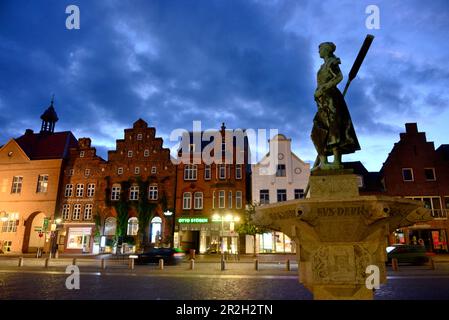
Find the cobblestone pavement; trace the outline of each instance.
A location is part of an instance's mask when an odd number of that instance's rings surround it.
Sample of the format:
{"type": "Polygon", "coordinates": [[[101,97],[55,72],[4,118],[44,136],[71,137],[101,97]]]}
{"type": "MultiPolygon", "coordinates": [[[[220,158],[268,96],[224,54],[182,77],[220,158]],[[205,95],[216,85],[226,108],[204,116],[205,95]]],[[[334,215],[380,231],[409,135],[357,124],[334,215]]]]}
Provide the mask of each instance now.
{"type": "MultiPolygon", "coordinates": [[[[0,266],[0,300],[7,299],[114,299],[183,300],[187,299],[200,300],[210,299],[231,300],[237,299],[242,300],[254,299],[259,300],[295,300],[312,299],[311,295],[297,280],[297,265],[293,264],[291,271],[287,271],[283,263],[261,263],[258,271],[254,270],[254,263],[228,263],[226,271],[221,271],[218,263],[197,263],[193,271],[189,269],[190,265],[186,262],[176,266],[166,266],[162,271],[155,265],[136,266],[133,271],[122,265],[109,265],[105,271],[91,265],[79,266],[81,273],[80,290],[67,290],[65,286],[66,275],[64,265],[53,266],[49,268],[30,266],[26,267],[0,266]]],[[[375,292],[375,299],[401,300],[420,299],[449,299],[449,268],[440,267],[436,270],[429,270],[428,266],[417,267],[401,266],[399,271],[388,270],[388,282],[375,292]]]]}

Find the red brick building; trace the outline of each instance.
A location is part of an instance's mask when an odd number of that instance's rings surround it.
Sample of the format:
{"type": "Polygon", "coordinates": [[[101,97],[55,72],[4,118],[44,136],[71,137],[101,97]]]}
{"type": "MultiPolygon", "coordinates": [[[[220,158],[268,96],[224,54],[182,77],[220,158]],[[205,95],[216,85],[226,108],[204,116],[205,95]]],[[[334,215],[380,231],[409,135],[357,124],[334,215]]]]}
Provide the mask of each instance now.
{"type": "Polygon", "coordinates": [[[179,152],[178,156],[176,194],[176,209],[177,224],[175,236],[175,243],[186,250],[195,249],[201,253],[211,250],[219,250],[221,242],[224,251],[236,253],[239,249],[241,240],[236,230],[239,222],[244,218],[245,206],[248,202],[250,195],[248,188],[250,182],[248,166],[249,147],[243,131],[236,131],[234,137],[232,129],[227,131],[223,123],[221,130],[214,131],[216,136],[195,142],[195,134],[204,139],[204,132],[190,133],[183,136],[182,143],[185,148],[179,152]],[[208,155],[216,159],[210,162],[206,159],[208,155]],[[188,156],[182,152],[188,148],[188,156]],[[214,146],[213,150],[208,148],[214,146]],[[225,160],[228,155],[228,161],[225,160]]]}
{"type": "Polygon", "coordinates": [[[101,234],[106,236],[108,247],[112,247],[112,240],[116,234],[125,242],[131,244],[140,244],[141,248],[150,245],[168,245],[173,242],[172,235],[174,215],[168,216],[163,213],[174,212],[175,173],[175,167],[171,160],[169,149],[163,147],[163,139],[156,136],[156,129],[148,126],[144,120],[140,119],[134,123],[132,128],[124,129],[124,139],[116,140],[116,149],[108,152],[108,159],[102,183],[100,184],[99,211],[101,215],[103,228],[101,234]]]}
{"type": "Polygon", "coordinates": [[[382,167],[381,173],[386,195],[405,197],[422,201],[427,208],[431,209],[434,220],[416,224],[408,228],[404,228],[395,232],[392,242],[415,243],[422,239],[428,250],[438,252],[448,252],[447,242],[449,229],[448,221],[449,199],[449,168],[448,145],[443,145],[435,151],[434,142],[428,142],[424,132],[418,132],[417,123],[406,123],[406,133],[401,133],[399,142],[395,143],[393,148],[382,167]]]}
{"type": "Polygon", "coordinates": [[[59,209],[61,222],[58,226],[58,238],[57,236],[58,250],[61,252],[76,253],[83,252],[93,252],[95,236],[99,237],[101,224],[98,199],[102,198],[101,194],[103,190],[100,187],[104,178],[107,166],[105,160],[96,155],[96,149],[91,146],[91,138],[82,138],[78,140],[78,147],[70,148],[68,161],[66,162],[62,177],[59,205],[59,209]]]}

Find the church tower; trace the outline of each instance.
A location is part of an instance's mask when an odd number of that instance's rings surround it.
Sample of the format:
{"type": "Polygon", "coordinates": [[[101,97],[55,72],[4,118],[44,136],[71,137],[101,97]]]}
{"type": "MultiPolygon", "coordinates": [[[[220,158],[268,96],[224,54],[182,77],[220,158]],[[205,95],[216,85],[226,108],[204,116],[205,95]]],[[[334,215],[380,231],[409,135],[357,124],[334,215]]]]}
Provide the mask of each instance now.
{"type": "Polygon", "coordinates": [[[57,115],[53,106],[54,101],[54,97],[53,95],[51,102],[51,104],[41,116],[40,118],[42,119],[41,133],[54,133],[55,123],[59,120],[57,115]]]}

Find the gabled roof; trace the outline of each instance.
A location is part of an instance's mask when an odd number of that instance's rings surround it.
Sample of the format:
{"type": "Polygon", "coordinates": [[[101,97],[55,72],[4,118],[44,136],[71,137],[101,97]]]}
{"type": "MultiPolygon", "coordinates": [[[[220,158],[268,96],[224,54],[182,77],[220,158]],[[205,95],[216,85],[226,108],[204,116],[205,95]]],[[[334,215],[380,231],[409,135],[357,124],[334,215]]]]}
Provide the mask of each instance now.
{"type": "Polygon", "coordinates": [[[15,139],[17,143],[31,160],[46,159],[62,159],[67,157],[68,155],[69,148],[73,147],[77,147],[78,143],[73,134],[69,131],[63,131],[65,132],[49,133],[48,132],[42,133],[36,133],[28,132],[20,137],[15,139]]]}

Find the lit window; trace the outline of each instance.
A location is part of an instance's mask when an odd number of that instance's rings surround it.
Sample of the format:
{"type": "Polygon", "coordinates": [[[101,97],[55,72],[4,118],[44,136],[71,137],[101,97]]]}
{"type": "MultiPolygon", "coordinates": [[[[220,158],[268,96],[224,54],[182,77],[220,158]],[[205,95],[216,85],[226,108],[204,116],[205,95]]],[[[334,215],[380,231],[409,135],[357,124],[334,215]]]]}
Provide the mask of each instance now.
{"type": "Polygon", "coordinates": [[[70,216],[70,205],[68,204],[64,204],[62,210],[62,219],[65,220],[69,220],[70,216]]]}
{"type": "Polygon", "coordinates": [[[73,185],[71,184],[66,184],[65,191],[65,197],[71,197],[73,194],[73,185]]]}
{"type": "Polygon", "coordinates": [[[186,165],[184,169],[184,180],[197,180],[197,165],[186,165]]]}
{"type": "Polygon", "coordinates": [[[91,220],[92,218],[92,209],[93,205],[91,204],[87,204],[85,205],[84,214],[84,220],[91,220]]]}
{"type": "Polygon", "coordinates": [[[219,193],[219,208],[225,208],[225,192],[224,190],[220,190],[219,193]]]}
{"type": "Polygon", "coordinates": [[[123,173],[123,168],[121,167],[119,167],[117,171],[118,175],[122,175],[123,173]]]}
{"type": "Polygon", "coordinates": [[[151,174],[156,174],[157,170],[156,166],[153,166],[151,169],[151,174]]]}
{"type": "Polygon", "coordinates": [[[37,188],[36,192],[39,193],[43,193],[47,192],[48,186],[48,175],[39,175],[38,179],[37,188]]]}
{"type": "Polygon", "coordinates": [[[13,194],[17,194],[21,193],[23,178],[22,176],[15,176],[14,175],[11,189],[11,193],[13,194]]]}
{"type": "Polygon", "coordinates": [[[260,190],[260,204],[269,204],[270,200],[269,199],[269,190],[267,189],[264,189],[260,190]]]}
{"type": "Polygon", "coordinates": [[[134,236],[138,234],[138,219],[135,217],[133,217],[128,220],[127,235],[134,236]]]}
{"type": "Polygon", "coordinates": [[[210,180],[211,178],[211,165],[205,165],[204,179],[206,180],[210,180]]]}
{"type": "Polygon", "coordinates": [[[139,198],[139,186],[135,185],[131,186],[130,190],[130,194],[129,199],[132,200],[138,200],[139,198]]]}
{"type": "Polygon", "coordinates": [[[113,185],[111,191],[111,200],[116,201],[120,200],[121,186],[119,185],[113,185]]]}
{"type": "Polygon", "coordinates": [[[195,192],[194,195],[194,209],[202,209],[203,207],[203,193],[201,192],[195,192]]]}
{"type": "Polygon", "coordinates": [[[242,207],[242,192],[240,191],[236,191],[236,209],[241,209],[242,207]]]}
{"type": "Polygon", "coordinates": [[[185,192],[183,195],[183,209],[191,209],[191,193],[189,192],[185,192]]]}
{"type": "Polygon", "coordinates": [[[87,189],[87,197],[93,197],[95,193],[95,184],[88,184],[87,189]]]}
{"type": "Polygon", "coordinates": [[[128,151],[128,157],[132,157],[133,155],[133,151],[128,151]]]}
{"type": "Polygon", "coordinates": [[[79,220],[80,218],[81,208],[81,204],[75,204],[73,210],[73,220],[79,220]]]}
{"type": "Polygon", "coordinates": [[[134,173],[136,174],[140,174],[140,167],[135,167],[134,173]]]}
{"type": "Polygon", "coordinates": [[[84,189],[84,184],[77,184],[76,191],[76,197],[83,197],[84,189]]]}
{"type": "Polygon", "coordinates": [[[424,171],[425,177],[427,181],[434,181],[436,180],[435,169],[433,168],[425,168],[424,171]]]}
{"type": "Polygon", "coordinates": [[[10,213],[8,214],[4,213],[1,220],[3,223],[0,230],[2,232],[16,232],[17,230],[17,226],[19,223],[19,217],[18,213],[10,213]],[[4,220],[5,216],[6,217],[6,221],[2,221],[4,220]]]}
{"type": "Polygon", "coordinates": [[[154,186],[149,186],[149,195],[148,193],[149,200],[157,200],[158,198],[158,186],[156,185],[152,185],[154,186]]]}
{"type": "Polygon", "coordinates": [[[402,171],[403,181],[414,181],[413,170],[414,169],[408,168],[403,168],[402,171]]]}

